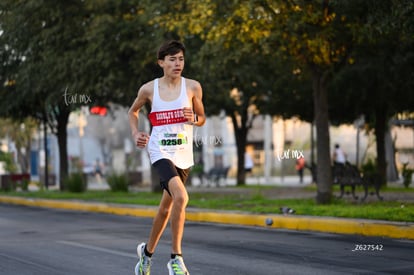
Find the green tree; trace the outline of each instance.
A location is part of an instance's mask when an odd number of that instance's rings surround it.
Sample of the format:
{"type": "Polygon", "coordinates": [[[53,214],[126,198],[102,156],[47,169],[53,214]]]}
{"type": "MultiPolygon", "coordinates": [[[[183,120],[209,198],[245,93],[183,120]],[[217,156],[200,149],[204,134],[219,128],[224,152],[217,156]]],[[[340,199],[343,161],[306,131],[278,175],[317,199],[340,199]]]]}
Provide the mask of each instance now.
{"type": "Polygon", "coordinates": [[[114,0],[101,0],[99,1],[92,1],[86,4],[88,12],[87,26],[85,34],[88,43],[84,49],[79,49],[85,51],[83,62],[87,63],[87,70],[94,73],[86,78],[88,89],[93,99],[95,104],[105,104],[110,101],[125,106],[129,106],[135,97],[139,86],[160,73],[156,63],[156,49],[162,39],[161,32],[155,27],[148,24],[151,18],[152,12],[143,1],[133,0],[118,1],[114,0]]]}
{"type": "MultiPolygon", "coordinates": [[[[131,105],[137,94],[138,88],[144,83],[162,74],[162,70],[158,66],[156,62],[156,51],[163,38],[164,33],[159,26],[148,24],[153,16],[152,3],[138,0],[121,1],[115,0],[104,0],[88,2],[88,8],[91,12],[87,34],[89,43],[86,49],[87,54],[95,58],[86,60],[95,76],[91,77],[88,85],[94,92],[93,97],[97,99],[94,103],[103,105],[110,101],[127,107],[131,105]]],[[[161,191],[158,178],[152,178],[152,191],[161,191]]],[[[147,105],[143,113],[148,113],[151,107],[147,105]]],[[[152,173],[152,177],[157,177],[156,173],[152,173]]]]}
{"type": "Polygon", "coordinates": [[[165,3],[154,4],[154,8],[159,16],[154,18],[153,23],[164,27],[167,31],[176,32],[187,42],[200,41],[192,51],[195,53],[190,62],[192,66],[191,75],[195,75],[203,84],[206,111],[209,115],[216,114],[223,110],[231,118],[235,134],[238,161],[237,170],[237,185],[245,184],[244,158],[248,132],[252,125],[254,118],[259,114],[272,93],[270,87],[273,77],[279,73],[276,67],[278,63],[268,62],[272,57],[265,43],[268,36],[263,29],[267,28],[268,21],[259,19],[263,11],[251,7],[248,1],[188,1],[169,1],[170,5],[166,6],[165,3]]]}
{"type": "Polygon", "coordinates": [[[1,77],[7,85],[1,88],[2,102],[1,115],[15,118],[30,116],[36,117],[48,123],[51,130],[57,135],[59,147],[61,183],[68,173],[67,140],[66,128],[70,113],[83,105],[104,105],[110,102],[128,105],[135,96],[138,82],[149,78],[155,71],[153,63],[148,62],[148,53],[155,55],[153,48],[154,42],[150,39],[156,37],[151,28],[147,28],[147,14],[138,1],[114,1],[110,0],[89,2],[74,0],[62,2],[46,1],[14,1],[4,0],[0,7],[1,14],[0,21],[2,33],[0,37],[2,44],[0,52],[4,59],[1,70],[1,77]]]}
{"type": "Polygon", "coordinates": [[[78,37],[73,36],[74,33],[82,34],[82,21],[75,19],[83,16],[80,11],[81,1],[70,1],[58,4],[50,2],[40,3],[36,1],[3,1],[1,7],[2,15],[1,20],[3,46],[7,56],[8,66],[11,70],[5,71],[4,78],[9,80],[13,84],[2,90],[4,97],[2,114],[15,118],[29,116],[40,118],[49,124],[58,136],[61,177],[65,177],[67,173],[66,126],[71,109],[65,103],[63,99],[64,90],[69,86],[76,87],[79,70],[77,66],[73,49],[77,47],[82,43],[78,37]]]}
{"type": "Polygon", "coordinates": [[[31,118],[27,118],[21,121],[13,120],[9,118],[7,119],[0,119],[0,137],[6,137],[14,142],[17,150],[17,160],[19,164],[22,173],[30,173],[30,159],[31,145],[32,139],[34,134],[37,129],[38,125],[37,121],[31,118]]]}
{"type": "MultiPolygon", "coordinates": [[[[328,95],[327,86],[332,77],[332,73],[340,69],[346,62],[351,47],[352,35],[346,15],[340,15],[345,10],[334,1],[318,1],[314,3],[307,1],[247,1],[222,2],[216,1],[202,1],[204,14],[199,14],[191,8],[192,1],[186,1],[186,6],[179,8],[189,9],[184,18],[175,18],[178,27],[185,29],[189,33],[198,35],[204,40],[213,42],[207,51],[211,56],[218,55],[214,70],[222,67],[226,70],[237,71],[245,65],[251,70],[236,74],[237,79],[248,80],[244,86],[238,83],[236,87],[242,87],[239,91],[246,92],[253,82],[249,77],[260,78],[254,81],[258,87],[263,86],[262,93],[268,96],[261,96],[259,89],[254,89],[252,98],[247,95],[246,99],[255,98],[261,99],[269,96],[268,91],[276,91],[270,93],[272,97],[277,97],[278,87],[271,89],[267,80],[292,74],[292,71],[285,72],[275,69],[291,58],[295,64],[294,68],[310,78],[312,82],[314,119],[317,128],[318,186],[317,202],[322,203],[329,203],[332,195],[331,181],[330,163],[328,95]],[[224,61],[232,58],[245,61],[228,66],[220,66],[224,61]],[[240,59],[243,53],[250,58],[240,59]],[[252,64],[258,64],[266,66],[252,66],[252,64]]],[[[249,106],[249,100],[243,101],[248,103],[243,106],[249,106]]],[[[231,77],[226,81],[232,81],[231,77]]]]}
{"type": "MultiPolygon", "coordinates": [[[[414,101],[414,96],[406,91],[413,90],[414,38],[414,2],[405,0],[381,0],[379,1],[365,1],[354,11],[359,13],[360,22],[355,29],[355,41],[351,56],[353,63],[347,65],[342,72],[337,75],[332,87],[339,100],[334,104],[337,112],[335,116],[339,119],[343,113],[356,117],[364,113],[369,128],[375,130],[377,153],[377,163],[378,171],[382,178],[381,182],[386,183],[386,169],[396,165],[394,163],[387,163],[386,152],[386,134],[389,130],[389,120],[398,113],[413,111],[414,101]]],[[[344,122],[344,115],[340,122],[344,122]]]]}
{"type": "Polygon", "coordinates": [[[294,58],[299,68],[311,76],[312,83],[314,119],[317,135],[317,175],[318,187],[316,201],[323,204],[330,203],[332,196],[332,183],[330,151],[329,122],[328,86],[334,73],[340,71],[349,60],[349,56],[352,46],[352,33],[350,27],[354,24],[352,14],[347,8],[353,3],[342,4],[337,1],[325,1],[304,1],[286,2],[285,4],[280,1],[278,6],[274,5],[274,1],[267,1],[267,10],[273,13],[275,20],[275,29],[272,33],[274,37],[274,43],[280,47],[280,53],[288,54],[294,58]]]}

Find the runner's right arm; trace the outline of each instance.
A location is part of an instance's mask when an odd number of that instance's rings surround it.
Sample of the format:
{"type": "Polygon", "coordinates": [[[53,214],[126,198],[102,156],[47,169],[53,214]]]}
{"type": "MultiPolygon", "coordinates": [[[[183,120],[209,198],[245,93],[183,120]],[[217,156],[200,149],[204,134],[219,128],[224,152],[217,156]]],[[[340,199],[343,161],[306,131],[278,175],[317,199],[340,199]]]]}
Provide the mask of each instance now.
{"type": "Polygon", "coordinates": [[[142,86],[139,90],[136,98],[130,108],[128,112],[129,121],[131,132],[132,137],[136,146],[140,148],[144,148],[148,143],[149,137],[148,133],[143,132],[139,131],[138,126],[138,119],[139,113],[141,109],[150,99],[150,89],[147,87],[151,86],[147,83],[142,86]]]}

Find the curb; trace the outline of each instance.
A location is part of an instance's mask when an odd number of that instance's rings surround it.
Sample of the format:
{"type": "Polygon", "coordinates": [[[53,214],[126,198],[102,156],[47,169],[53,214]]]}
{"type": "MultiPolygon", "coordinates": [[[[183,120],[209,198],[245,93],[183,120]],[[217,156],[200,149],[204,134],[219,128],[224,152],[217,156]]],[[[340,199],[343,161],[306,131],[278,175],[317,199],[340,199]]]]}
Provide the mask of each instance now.
{"type": "MultiPolygon", "coordinates": [[[[326,217],[294,216],[288,216],[272,214],[268,215],[263,215],[218,211],[220,212],[214,212],[188,208],[186,214],[187,221],[216,223],[262,227],[280,229],[285,229],[301,231],[310,231],[341,234],[348,234],[368,236],[384,237],[414,240],[414,223],[380,221],[376,220],[356,219],[351,219],[326,217]]],[[[157,212],[157,207],[133,206],[124,206],[99,203],[54,200],[44,199],[30,199],[4,196],[0,196],[0,203],[38,207],[62,209],[78,211],[86,211],[119,215],[125,215],[141,217],[154,217],[157,212]]]]}

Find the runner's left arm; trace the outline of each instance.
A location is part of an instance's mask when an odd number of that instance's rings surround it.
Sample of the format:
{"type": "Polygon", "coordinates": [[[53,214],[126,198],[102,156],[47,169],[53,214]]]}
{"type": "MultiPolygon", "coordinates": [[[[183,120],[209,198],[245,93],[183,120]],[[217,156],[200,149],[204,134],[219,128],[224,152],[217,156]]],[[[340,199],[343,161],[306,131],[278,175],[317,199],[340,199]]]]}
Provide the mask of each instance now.
{"type": "Polygon", "coordinates": [[[196,116],[194,123],[195,126],[203,126],[206,120],[204,109],[204,106],[202,100],[202,88],[199,82],[195,81],[194,88],[193,87],[194,93],[193,100],[193,110],[196,116]]]}

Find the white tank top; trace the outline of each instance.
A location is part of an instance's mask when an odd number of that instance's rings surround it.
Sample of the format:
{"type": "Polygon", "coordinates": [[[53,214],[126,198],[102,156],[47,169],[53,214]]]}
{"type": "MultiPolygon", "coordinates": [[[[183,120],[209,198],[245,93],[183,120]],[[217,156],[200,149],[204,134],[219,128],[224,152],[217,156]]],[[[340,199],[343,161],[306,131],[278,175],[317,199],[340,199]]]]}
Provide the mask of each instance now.
{"type": "Polygon", "coordinates": [[[344,163],[346,162],[346,158],[344,153],[341,148],[337,148],[336,150],[335,148],[336,155],[336,159],[335,161],[339,163],[344,163]]]}
{"type": "Polygon", "coordinates": [[[185,78],[181,77],[181,89],[179,97],[175,100],[171,101],[165,101],[160,98],[158,85],[159,79],[154,79],[154,88],[151,113],[149,114],[149,118],[153,126],[148,145],[147,147],[151,162],[153,163],[161,159],[170,159],[178,168],[185,169],[190,167],[194,164],[193,153],[193,126],[186,123],[187,121],[184,117],[182,110],[185,107],[193,107],[188,97],[186,89],[185,78]]]}

